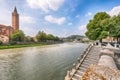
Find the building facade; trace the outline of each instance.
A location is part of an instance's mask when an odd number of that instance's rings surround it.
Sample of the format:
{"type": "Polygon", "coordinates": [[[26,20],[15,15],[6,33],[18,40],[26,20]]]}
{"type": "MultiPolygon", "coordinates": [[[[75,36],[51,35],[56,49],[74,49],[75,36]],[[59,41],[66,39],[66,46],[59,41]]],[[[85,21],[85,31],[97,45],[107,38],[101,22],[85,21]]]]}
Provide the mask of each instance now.
{"type": "Polygon", "coordinates": [[[106,38],[102,39],[102,42],[119,42],[120,44],[120,38],[112,37],[107,36],[106,38]]]}
{"type": "Polygon", "coordinates": [[[13,13],[12,11],[12,26],[8,26],[6,25],[0,24],[0,41],[2,41],[4,43],[8,43],[10,39],[10,35],[14,33],[16,30],[19,30],[19,13],[18,15],[17,10],[15,6],[13,13]]]}

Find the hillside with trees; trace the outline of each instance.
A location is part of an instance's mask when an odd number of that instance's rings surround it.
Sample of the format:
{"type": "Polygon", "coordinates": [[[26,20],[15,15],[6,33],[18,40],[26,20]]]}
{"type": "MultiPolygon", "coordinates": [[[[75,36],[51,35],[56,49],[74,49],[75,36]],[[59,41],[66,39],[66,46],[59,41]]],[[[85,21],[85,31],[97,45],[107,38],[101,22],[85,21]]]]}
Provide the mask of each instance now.
{"type": "Polygon", "coordinates": [[[71,35],[66,38],[68,39],[80,39],[84,37],[85,36],[79,35],[71,35]]]}

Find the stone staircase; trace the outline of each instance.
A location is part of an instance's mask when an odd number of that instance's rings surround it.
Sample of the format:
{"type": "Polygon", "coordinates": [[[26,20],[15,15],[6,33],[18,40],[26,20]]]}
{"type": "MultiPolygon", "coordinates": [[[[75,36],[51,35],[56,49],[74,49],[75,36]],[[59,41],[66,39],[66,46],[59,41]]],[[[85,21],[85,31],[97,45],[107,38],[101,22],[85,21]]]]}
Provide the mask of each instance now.
{"type": "Polygon", "coordinates": [[[81,80],[82,76],[86,71],[91,64],[97,64],[99,60],[99,56],[100,52],[101,49],[98,47],[93,46],[89,53],[88,54],[85,58],[84,60],[77,70],[73,76],[71,80],[81,80]]]}

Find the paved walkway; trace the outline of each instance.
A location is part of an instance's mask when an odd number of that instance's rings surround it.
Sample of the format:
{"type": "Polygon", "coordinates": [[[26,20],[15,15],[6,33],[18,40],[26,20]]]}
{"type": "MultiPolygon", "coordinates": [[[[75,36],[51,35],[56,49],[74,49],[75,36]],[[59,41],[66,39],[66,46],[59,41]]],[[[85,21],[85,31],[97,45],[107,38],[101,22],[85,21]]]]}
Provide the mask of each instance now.
{"type": "Polygon", "coordinates": [[[91,64],[97,64],[99,60],[99,56],[101,48],[94,46],[93,46],[88,54],[85,58],[81,65],[80,67],[79,65],[79,67],[75,74],[73,75],[72,80],[80,80],[82,76],[91,64]]]}

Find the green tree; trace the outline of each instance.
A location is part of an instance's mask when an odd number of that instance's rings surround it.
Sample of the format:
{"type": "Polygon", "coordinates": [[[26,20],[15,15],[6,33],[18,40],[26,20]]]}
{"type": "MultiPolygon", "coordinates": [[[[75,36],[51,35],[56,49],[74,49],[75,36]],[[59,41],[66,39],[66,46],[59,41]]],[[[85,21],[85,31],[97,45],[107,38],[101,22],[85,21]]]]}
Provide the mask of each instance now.
{"type": "Polygon", "coordinates": [[[56,36],[55,39],[55,41],[59,41],[60,40],[59,37],[56,36]]]}
{"type": "Polygon", "coordinates": [[[51,34],[48,34],[47,36],[47,40],[50,40],[59,41],[59,37],[55,36],[51,34]]]}
{"type": "Polygon", "coordinates": [[[54,40],[55,38],[52,34],[48,34],[47,36],[47,40],[54,40]]]}
{"type": "Polygon", "coordinates": [[[115,37],[117,38],[117,42],[118,42],[118,38],[120,38],[120,25],[115,27],[117,28],[114,30],[116,30],[114,34],[115,35],[117,35],[115,37]]]}
{"type": "Polygon", "coordinates": [[[22,30],[18,30],[14,32],[15,33],[10,36],[11,41],[19,42],[23,42],[25,37],[25,36],[22,30]]]}
{"type": "Polygon", "coordinates": [[[111,24],[113,25],[113,29],[111,29],[111,33],[110,33],[112,37],[113,37],[117,38],[117,42],[119,37],[120,39],[120,15],[116,16],[112,17],[111,21],[112,19],[111,24]]]}
{"type": "Polygon", "coordinates": [[[40,42],[45,42],[47,38],[47,34],[45,32],[41,31],[39,31],[37,35],[36,36],[36,37],[39,43],[40,42]]]}
{"type": "Polygon", "coordinates": [[[3,43],[0,39],[0,45],[4,44],[3,43]]]}
{"type": "Polygon", "coordinates": [[[102,31],[100,37],[99,35],[99,39],[102,39],[107,37],[109,32],[106,31],[102,31]]]}
{"type": "MultiPolygon", "coordinates": [[[[104,31],[103,26],[106,26],[107,28],[106,23],[108,22],[107,19],[111,18],[110,17],[106,12],[100,12],[96,14],[92,20],[91,19],[87,25],[87,30],[86,35],[89,39],[93,40],[97,40],[100,39],[100,41],[103,36],[100,36],[106,32],[102,32],[104,31]],[[105,21],[103,21],[104,19],[105,21]],[[101,24],[102,22],[102,26],[101,24]],[[105,20],[105,19],[106,19],[107,20],[105,20]]],[[[105,36],[105,35],[104,34],[104,36],[105,36]]]]}
{"type": "Polygon", "coordinates": [[[34,42],[34,39],[32,37],[28,36],[26,36],[25,39],[26,42],[34,42]]]}

